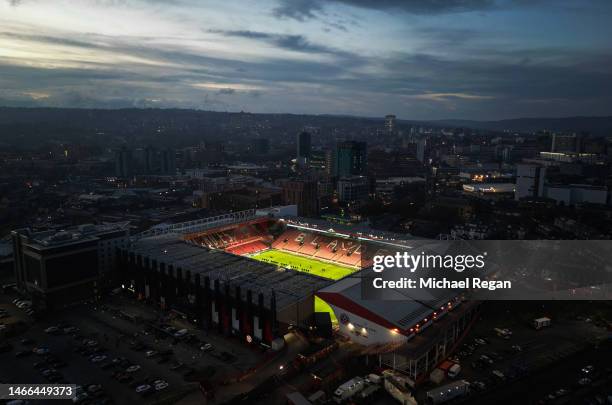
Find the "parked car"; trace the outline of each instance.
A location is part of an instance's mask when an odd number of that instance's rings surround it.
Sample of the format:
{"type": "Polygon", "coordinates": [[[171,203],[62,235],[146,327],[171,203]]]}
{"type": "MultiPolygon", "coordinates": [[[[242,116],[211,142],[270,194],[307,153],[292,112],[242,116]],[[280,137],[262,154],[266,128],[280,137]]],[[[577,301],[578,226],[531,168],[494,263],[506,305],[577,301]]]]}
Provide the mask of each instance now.
{"type": "Polygon", "coordinates": [[[187,329],[183,329],[176,331],[173,335],[174,337],[179,338],[183,337],[189,333],[189,330],[187,329]]]}
{"type": "Polygon", "coordinates": [[[143,395],[151,391],[152,389],[151,385],[147,384],[144,384],[137,387],[136,387],[135,391],[140,394],[143,395]]]}
{"type": "Polygon", "coordinates": [[[103,361],[108,357],[104,355],[98,355],[93,357],[92,356],[91,361],[94,363],[98,363],[103,361]]]}
{"type": "Polygon", "coordinates": [[[129,366],[125,371],[128,373],[133,373],[139,371],[141,368],[141,366],[137,365],[131,365],[133,366],[129,366]]]}
{"type": "Polygon", "coordinates": [[[156,391],[160,391],[166,389],[169,385],[166,381],[162,380],[158,380],[154,383],[155,385],[155,389],[156,391]]]}

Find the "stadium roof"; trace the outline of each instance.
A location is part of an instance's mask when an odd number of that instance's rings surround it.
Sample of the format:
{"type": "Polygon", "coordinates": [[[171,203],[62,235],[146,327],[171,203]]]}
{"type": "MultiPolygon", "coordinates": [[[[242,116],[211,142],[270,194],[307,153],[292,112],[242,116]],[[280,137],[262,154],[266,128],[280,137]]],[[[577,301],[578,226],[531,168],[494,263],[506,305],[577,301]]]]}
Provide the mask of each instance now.
{"type": "Polygon", "coordinates": [[[280,269],[274,265],[220,251],[194,245],[184,241],[179,235],[170,233],[162,235],[140,239],[131,246],[130,251],[161,263],[165,263],[192,273],[201,275],[202,279],[208,275],[212,286],[215,280],[230,284],[230,294],[235,294],[234,286],[240,286],[242,299],[246,299],[247,290],[252,290],[254,301],[259,293],[264,293],[264,305],[269,308],[273,291],[276,298],[277,309],[280,310],[305,298],[322,288],[330,285],[334,282],[309,274],[287,269],[280,269]]]}
{"type": "Polygon", "coordinates": [[[376,230],[365,224],[358,224],[346,225],[328,221],[321,219],[317,219],[294,216],[279,216],[279,219],[283,220],[288,226],[316,232],[330,232],[336,234],[336,236],[357,237],[374,241],[378,240],[386,242],[395,242],[400,244],[414,240],[423,240],[408,234],[400,234],[386,231],[376,230]]]}
{"type": "Polygon", "coordinates": [[[363,299],[361,281],[366,270],[362,270],[320,290],[317,295],[330,304],[390,329],[396,329],[405,332],[418,323],[428,317],[449,302],[454,301],[457,293],[450,290],[433,290],[427,291],[419,290],[418,297],[412,296],[410,290],[400,289],[385,289],[385,300],[363,299]]]}

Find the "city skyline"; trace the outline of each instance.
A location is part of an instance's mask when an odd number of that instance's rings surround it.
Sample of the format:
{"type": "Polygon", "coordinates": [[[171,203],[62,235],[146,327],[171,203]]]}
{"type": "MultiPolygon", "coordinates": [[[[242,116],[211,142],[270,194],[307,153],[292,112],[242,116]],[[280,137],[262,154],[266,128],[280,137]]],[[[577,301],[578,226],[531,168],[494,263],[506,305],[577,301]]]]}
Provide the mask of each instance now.
{"type": "Polygon", "coordinates": [[[117,108],[131,107],[192,108],[207,110],[381,116],[391,112],[402,119],[428,120],[454,118],[485,120],[541,116],[608,115],[612,104],[612,59],[607,42],[612,30],[607,23],[612,7],[608,2],[593,0],[588,3],[508,0],[394,1],[337,0],[331,1],[248,1],[230,4],[218,1],[87,1],[75,3],[38,0],[0,1],[0,106],[26,106],[117,108]]]}

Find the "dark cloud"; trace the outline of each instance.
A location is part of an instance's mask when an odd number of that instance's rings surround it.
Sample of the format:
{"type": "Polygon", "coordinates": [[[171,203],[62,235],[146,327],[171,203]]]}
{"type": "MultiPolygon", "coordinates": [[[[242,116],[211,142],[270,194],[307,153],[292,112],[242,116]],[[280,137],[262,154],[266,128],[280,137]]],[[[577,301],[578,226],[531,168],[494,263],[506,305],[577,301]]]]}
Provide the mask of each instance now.
{"type": "Polygon", "coordinates": [[[321,45],[315,44],[309,41],[303,35],[293,35],[277,34],[245,30],[211,30],[208,32],[218,33],[230,37],[238,37],[256,40],[264,41],[280,48],[293,51],[308,53],[317,53],[340,54],[337,50],[321,45]]]}
{"type": "Polygon", "coordinates": [[[304,21],[315,17],[317,13],[322,11],[324,2],[318,0],[281,0],[279,5],[273,11],[274,15],[280,18],[288,18],[300,21],[304,21]]]}
{"type": "Polygon", "coordinates": [[[362,8],[389,11],[396,10],[414,14],[437,14],[484,10],[492,8],[505,1],[501,0],[302,0],[298,1],[290,0],[280,0],[280,4],[273,11],[274,15],[281,18],[289,18],[304,21],[315,17],[319,14],[323,13],[324,7],[332,3],[341,4],[362,8]]]}
{"type": "Polygon", "coordinates": [[[236,90],[231,88],[225,88],[218,90],[217,94],[222,95],[232,95],[236,93],[236,90]]]}

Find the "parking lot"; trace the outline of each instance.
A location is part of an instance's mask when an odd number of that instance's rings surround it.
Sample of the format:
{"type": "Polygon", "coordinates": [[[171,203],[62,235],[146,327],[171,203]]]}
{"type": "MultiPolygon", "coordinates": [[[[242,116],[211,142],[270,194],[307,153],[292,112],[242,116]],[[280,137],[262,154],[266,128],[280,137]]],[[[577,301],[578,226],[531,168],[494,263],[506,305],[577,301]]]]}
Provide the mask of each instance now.
{"type": "Polygon", "coordinates": [[[80,386],[78,403],[100,404],[147,403],[173,403],[186,396],[203,399],[199,389],[199,381],[213,380],[217,382],[235,378],[263,361],[265,357],[261,350],[248,348],[239,340],[197,330],[184,319],[168,315],[136,301],[118,296],[112,297],[101,303],[82,304],[54,314],[54,318],[35,321],[9,301],[11,297],[3,296],[1,305],[9,312],[26,320],[25,331],[7,339],[0,356],[0,381],[19,383],[68,383],[80,386]]]}
{"type": "MultiPolygon", "coordinates": [[[[523,394],[523,403],[562,403],[573,394],[587,395],[590,387],[595,392],[601,380],[608,378],[612,373],[609,362],[609,347],[596,344],[606,339],[607,331],[593,323],[589,316],[589,309],[597,305],[574,304],[575,313],[562,307],[569,304],[542,303],[488,302],[480,318],[454,355],[453,359],[461,364],[461,373],[457,378],[470,382],[471,397],[455,401],[457,403],[477,403],[488,404],[494,399],[499,403],[512,403],[499,392],[516,382],[522,387],[528,387],[523,394]],[[536,330],[531,324],[534,318],[546,314],[553,318],[551,326],[536,330]],[[580,370],[587,365],[595,365],[595,372],[588,376],[580,370]]],[[[436,385],[428,382],[421,391],[426,391],[436,385]]]]}
{"type": "MultiPolygon", "coordinates": [[[[83,304],[55,313],[52,319],[36,320],[12,302],[13,296],[0,296],[0,312],[8,314],[0,321],[22,325],[19,332],[6,340],[9,345],[0,345],[0,381],[19,383],[68,383],[80,386],[77,402],[85,404],[170,403],[199,403],[205,398],[199,388],[199,381],[208,381],[216,390],[216,403],[221,403],[253,388],[262,381],[278,372],[278,367],[296,354],[300,344],[299,339],[286,352],[267,363],[270,356],[257,346],[248,346],[236,338],[198,329],[179,313],[161,311],[131,298],[118,295],[105,298],[103,302],[83,304]],[[266,364],[246,380],[236,382],[237,377],[248,373],[262,364],[266,364]]],[[[595,345],[608,333],[597,325],[591,311],[599,305],[571,304],[570,310],[549,304],[489,302],[485,305],[481,317],[453,355],[463,368],[458,378],[471,382],[471,395],[453,402],[474,404],[511,403],[516,392],[521,392],[523,404],[590,404],[589,400],[605,394],[605,388],[611,384],[610,345],[595,345]],[[536,331],[529,321],[540,315],[552,316],[552,326],[536,331]],[[594,366],[587,374],[582,369],[588,366],[594,366]],[[500,330],[511,332],[506,337],[500,330]]],[[[280,403],[298,381],[292,382],[274,398],[280,403]]],[[[435,384],[428,383],[418,389],[419,399],[435,384]]],[[[381,393],[383,403],[390,399],[381,393]]]]}

